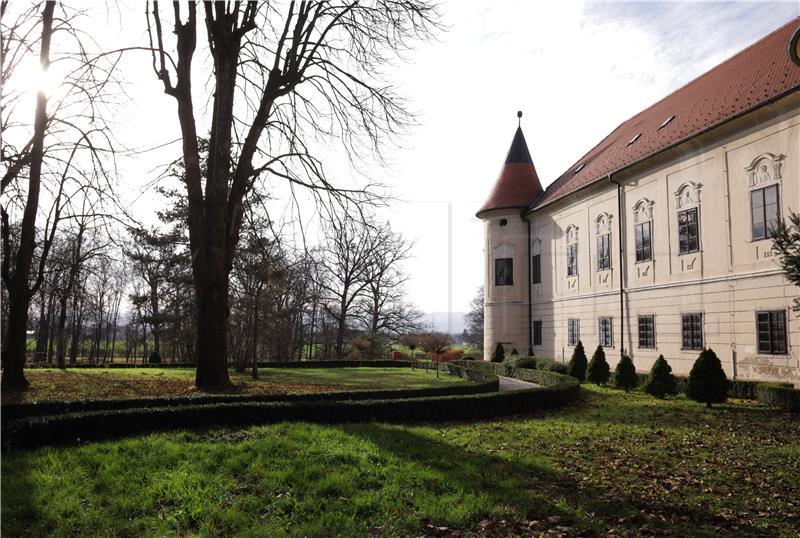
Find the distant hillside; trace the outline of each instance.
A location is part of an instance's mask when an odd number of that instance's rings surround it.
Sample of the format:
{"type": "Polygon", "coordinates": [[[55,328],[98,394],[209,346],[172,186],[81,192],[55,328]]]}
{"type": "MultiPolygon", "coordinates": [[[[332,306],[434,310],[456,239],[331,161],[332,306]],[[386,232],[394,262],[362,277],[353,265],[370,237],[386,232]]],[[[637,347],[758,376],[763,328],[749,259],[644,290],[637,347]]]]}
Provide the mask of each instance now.
{"type": "Polygon", "coordinates": [[[426,326],[432,326],[434,330],[447,333],[459,335],[463,332],[466,326],[464,318],[467,312],[430,312],[425,314],[423,321],[426,326]]]}

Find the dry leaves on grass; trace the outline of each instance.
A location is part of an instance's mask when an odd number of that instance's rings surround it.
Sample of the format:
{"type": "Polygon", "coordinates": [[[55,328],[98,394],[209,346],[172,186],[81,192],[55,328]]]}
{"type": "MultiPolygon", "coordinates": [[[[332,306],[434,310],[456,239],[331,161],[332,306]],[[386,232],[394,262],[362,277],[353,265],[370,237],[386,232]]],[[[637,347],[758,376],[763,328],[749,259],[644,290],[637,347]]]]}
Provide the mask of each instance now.
{"type": "MultiPolygon", "coordinates": [[[[30,383],[26,390],[3,390],[2,395],[2,403],[53,400],[115,399],[127,398],[176,395],[200,394],[195,388],[193,378],[181,379],[146,376],[121,375],[110,372],[97,373],[38,371],[31,371],[26,374],[30,383]]],[[[233,381],[232,386],[223,393],[261,395],[316,392],[325,392],[345,389],[334,385],[272,383],[265,381],[233,381]]]]}

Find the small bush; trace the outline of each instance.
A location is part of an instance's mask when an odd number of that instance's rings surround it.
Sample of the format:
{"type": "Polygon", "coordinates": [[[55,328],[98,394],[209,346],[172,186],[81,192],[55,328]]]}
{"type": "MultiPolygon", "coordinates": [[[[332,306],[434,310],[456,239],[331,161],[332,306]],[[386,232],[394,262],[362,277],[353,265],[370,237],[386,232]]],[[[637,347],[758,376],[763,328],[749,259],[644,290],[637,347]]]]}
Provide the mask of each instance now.
{"type": "Polygon", "coordinates": [[[554,372],[562,374],[567,374],[568,370],[566,365],[549,358],[540,356],[536,356],[536,369],[554,372]]]}
{"type": "Polygon", "coordinates": [[[634,364],[631,359],[627,354],[623,354],[618,363],[615,369],[615,378],[614,380],[615,388],[619,389],[623,389],[627,392],[636,387],[638,383],[638,379],[634,364]]]}
{"type": "Polygon", "coordinates": [[[159,353],[155,351],[153,351],[150,355],[148,361],[151,364],[160,364],[162,361],[159,353]]]}
{"type": "Polygon", "coordinates": [[[533,357],[535,355],[532,346],[529,346],[528,351],[528,353],[527,353],[529,357],[533,357]]]}
{"type": "Polygon", "coordinates": [[[441,356],[439,360],[443,362],[450,362],[460,360],[462,359],[464,354],[463,350],[454,349],[452,350],[448,350],[444,352],[441,356]]]}
{"type": "Polygon", "coordinates": [[[586,379],[587,359],[582,342],[579,340],[575,348],[567,369],[569,375],[581,381],[586,379]]]}
{"type": "Polygon", "coordinates": [[[588,366],[587,375],[587,380],[595,384],[601,385],[606,383],[610,376],[610,366],[606,360],[604,350],[602,346],[598,345],[588,366]]]}
{"type": "Polygon", "coordinates": [[[518,350],[515,348],[513,348],[511,352],[511,356],[518,356],[519,354],[518,350]]]}
{"type": "Polygon", "coordinates": [[[535,358],[531,357],[513,357],[506,360],[503,364],[505,368],[506,375],[513,375],[516,370],[521,368],[524,369],[536,369],[537,364],[535,358]]]}
{"type": "Polygon", "coordinates": [[[665,395],[674,395],[677,391],[676,380],[672,372],[671,367],[661,354],[652,366],[649,376],[645,382],[644,391],[658,398],[664,398],[665,395]]]}
{"type": "Polygon", "coordinates": [[[698,402],[705,403],[710,408],[713,403],[725,402],[727,398],[728,386],[728,381],[720,361],[711,348],[702,351],[691,369],[686,393],[689,398],[698,402]]]}
{"type": "Polygon", "coordinates": [[[505,359],[505,352],[502,343],[497,343],[496,347],[491,357],[491,362],[502,363],[505,359]]]}
{"type": "Polygon", "coordinates": [[[776,407],[787,411],[796,412],[800,412],[800,390],[777,383],[759,383],[756,388],[756,393],[758,401],[763,405],[771,407],[776,407]]]}

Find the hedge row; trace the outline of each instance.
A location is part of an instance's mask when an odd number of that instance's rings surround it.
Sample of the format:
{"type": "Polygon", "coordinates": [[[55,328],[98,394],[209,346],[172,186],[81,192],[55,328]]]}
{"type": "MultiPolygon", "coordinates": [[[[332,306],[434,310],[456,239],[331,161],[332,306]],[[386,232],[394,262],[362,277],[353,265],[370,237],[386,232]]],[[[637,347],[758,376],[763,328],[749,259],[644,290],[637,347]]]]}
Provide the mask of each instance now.
{"type": "Polygon", "coordinates": [[[451,368],[449,373],[470,380],[473,384],[457,384],[441,387],[433,387],[414,389],[392,389],[349,391],[340,391],[320,393],[303,393],[276,395],[178,395],[158,397],[140,397],[136,398],[63,401],[46,401],[2,404],[2,423],[27,417],[105,410],[119,410],[133,408],[150,408],[229,403],[256,403],[279,402],[357,400],[372,400],[478,394],[498,391],[499,381],[496,376],[460,368],[451,368]]]}
{"type": "Polygon", "coordinates": [[[776,407],[787,411],[796,412],[800,412],[800,389],[795,389],[785,384],[771,383],[759,383],[756,388],[756,393],[758,401],[763,405],[771,407],[776,407]]]}
{"type": "MultiPolygon", "coordinates": [[[[241,426],[299,420],[320,423],[371,421],[410,422],[479,419],[559,406],[574,400],[579,394],[579,384],[560,375],[561,379],[542,379],[542,382],[557,381],[555,385],[549,387],[507,392],[484,393],[480,394],[379,400],[247,402],[75,412],[66,414],[29,417],[11,421],[4,427],[3,449],[19,449],[116,437],[138,433],[178,429],[186,429],[225,425],[230,426],[241,426]]],[[[447,368],[466,376],[486,378],[486,374],[454,364],[447,368]]]]}
{"type": "MultiPolygon", "coordinates": [[[[412,361],[385,360],[316,360],[312,361],[289,361],[285,362],[265,361],[256,363],[259,368],[323,368],[346,367],[404,367],[412,365],[412,361]]],[[[78,363],[67,367],[71,369],[119,369],[142,368],[195,368],[197,363],[179,363],[137,364],[127,363],[93,364],[78,363]]],[[[55,368],[54,364],[26,364],[26,368],[55,368]]]]}

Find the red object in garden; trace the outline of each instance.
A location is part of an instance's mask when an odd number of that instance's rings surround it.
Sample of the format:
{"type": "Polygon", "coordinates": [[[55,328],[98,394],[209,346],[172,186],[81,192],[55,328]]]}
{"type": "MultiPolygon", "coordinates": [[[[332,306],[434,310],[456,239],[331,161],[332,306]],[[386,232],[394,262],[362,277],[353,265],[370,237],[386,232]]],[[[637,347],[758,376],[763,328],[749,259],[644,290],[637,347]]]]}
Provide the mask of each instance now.
{"type": "Polygon", "coordinates": [[[402,353],[399,351],[392,351],[392,360],[400,360],[402,357],[402,353]]]}

